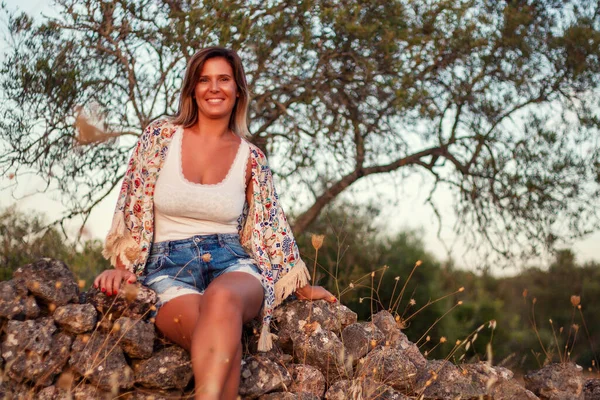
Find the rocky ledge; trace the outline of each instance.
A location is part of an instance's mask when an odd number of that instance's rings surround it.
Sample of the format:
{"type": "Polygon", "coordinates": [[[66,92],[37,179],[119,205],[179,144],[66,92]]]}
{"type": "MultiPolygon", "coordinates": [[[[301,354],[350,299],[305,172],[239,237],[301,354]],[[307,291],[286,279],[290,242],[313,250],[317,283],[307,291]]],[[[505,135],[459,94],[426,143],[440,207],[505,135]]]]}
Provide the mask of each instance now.
{"type": "MultiPolygon", "coordinates": [[[[0,398],[5,399],[170,399],[193,398],[193,377],[188,352],[158,335],[149,315],[156,300],[154,293],[138,284],[125,286],[116,297],[108,297],[95,289],[81,294],[72,273],[62,261],[42,259],[15,270],[12,280],[0,282],[1,371],[0,398]]],[[[266,353],[255,353],[256,337],[251,326],[247,328],[244,337],[248,351],[242,362],[240,394],[241,399],[279,400],[412,399],[470,399],[525,400],[529,399],[600,400],[600,379],[584,379],[581,367],[574,364],[552,364],[525,376],[525,387],[516,382],[510,370],[483,363],[455,365],[443,360],[427,360],[399,328],[393,316],[385,311],[378,312],[369,322],[357,322],[356,314],[341,304],[291,301],[276,309],[277,337],[274,348],[266,353]]]]}

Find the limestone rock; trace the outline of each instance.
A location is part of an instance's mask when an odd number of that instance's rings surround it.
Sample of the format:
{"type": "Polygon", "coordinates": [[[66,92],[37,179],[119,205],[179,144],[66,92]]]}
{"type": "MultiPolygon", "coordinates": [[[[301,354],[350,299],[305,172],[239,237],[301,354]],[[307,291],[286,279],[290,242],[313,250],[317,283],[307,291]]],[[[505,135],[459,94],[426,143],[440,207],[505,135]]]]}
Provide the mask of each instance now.
{"type": "Polygon", "coordinates": [[[145,387],[165,390],[172,389],[182,389],[186,387],[192,378],[193,373],[189,353],[178,346],[170,346],[159,351],[150,358],[140,362],[135,367],[135,383],[145,387]]]}
{"type": "Polygon", "coordinates": [[[294,356],[297,363],[307,364],[315,367],[320,370],[329,383],[339,378],[348,378],[352,377],[352,360],[346,356],[346,351],[341,341],[332,331],[323,329],[317,322],[313,322],[308,329],[304,329],[299,332],[295,332],[292,338],[294,347],[294,356]]]}
{"type": "Polygon", "coordinates": [[[131,396],[126,398],[129,400],[171,400],[175,399],[182,400],[188,399],[191,400],[195,399],[193,394],[186,395],[182,391],[178,390],[150,390],[142,388],[138,388],[133,392],[127,394],[131,396]]]}
{"type": "Polygon", "coordinates": [[[130,357],[144,359],[149,358],[152,354],[154,344],[154,340],[156,336],[154,324],[138,320],[137,321],[126,317],[120,317],[115,323],[113,327],[120,336],[120,345],[124,352],[130,357]]]}
{"type": "Polygon", "coordinates": [[[369,400],[373,399],[382,400],[409,400],[409,398],[391,387],[380,382],[375,381],[369,378],[359,378],[351,381],[349,380],[341,380],[331,385],[325,395],[325,399],[330,400],[339,400],[360,399],[369,400]]]}
{"type": "Polygon", "coordinates": [[[267,358],[259,356],[250,356],[243,360],[242,364],[240,385],[239,390],[239,394],[246,398],[255,399],[269,392],[280,389],[284,389],[291,385],[292,381],[290,373],[283,367],[267,358]]]}
{"type": "Polygon", "coordinates": [[[94,307],[90,304],[69,304],[57,308],[53,314],[54,321],[65,330],[75,334],[80,334],[93,330],[96,324],[97,318],[97,313],[94,307]]]}
{"type": "Polygon", "coordinates": [[[369,378],[373,380],[390,386],[397,390],[405,392],[412,390],[417,373],[417,369],[411,361],[398,349],[387,347],[378,347],[361,360],[357,367],[355,377],[360,378],[369,378]]]}
{"type": "Polygon", "coordinates": [[[495,400],[540,400],[537,396],[530,391],[525,388],[514,381],[509,380],[507,381],[502,381],[494,385],[491,389],[489,395],[495,400]]]}
{"type": "Polygon", "coordinates": [[[378,329],[376,325],[370,322],[359,322],[347,326],[342,332],[342,340],[347,352],[347,356],[352,357],[353,363],[357,363],[359,359],[365,356],[371,350],[384,341],[385,337],[383,333],[378,329]]]}
{"type": "Polygon", "coordinates": [[[463,364],[458,367],[463,372],[481,392],[488,393],[493,386],[499,383],[512,379],[514,374],[508,369],[500,367],[494,367],[484,362],[477,362],[479,363],[467,364],[463,364]]]}
{"type": "Polygon", "coordinates": [[[323,329],[332,331],[339,334],[345,327],[357,321],[357,314],[353,312],[345,306],[338,303],[329,303],[323,300],[316,301],[293,301],[285,304],[275,309],[274,314],[274,318],[277,322],[278,328],[278,337],[277,341],[284,350],[291,352],[292,341],[291,338],[292,333],[302,329],[303,324],[314,322],[318,322],[323,329]]]}
{"type": "Polygon", "coordinates": [[[320,398],[324,395],[326,385],[325,378],[321,372],[316,368],[309,365],[297,364],[292,364],[289,369],[292,376],[292,383],[289,389],[292,392],[297,394],[302,393],[310,393],[320,398]]]}
{"type": "Polygon", "coordinates": [[[54,386],[49,386],[38,392],[35,398],[37,400],[104,400],[112,397],[109,392],[103,391],[90,384],[78,384],[68,391],[54,386]]]}
{"type": "Polygon", "coordinates": [[[419,369],[426,367],[427,362],[426,358],[421,353],[416,345],[408,340],[407,336],[401,331],[392,314],[385,310],[379,312],[372,317],[372,321],[385,336],[385,345],[391,347],[400,349],[410,360],[419,369]]]}
{"type": "Polygon", "coordinates": [[[27,380],[35,383],[40,386],[47,386],[51,384],[55,375],[61,372],[68,359],[72,340],[68,335],[61,333],[54,334],[56,327],[50,317],[36,320],[21,321],[8,321],[6,336],[2,346],[2,357],[7,363],[7,375],[17,382],[27,380]]]}
{"type": "Polygon", "coordinates": [[[555,363],[546,366],[539,370],[531,372],[524,376],[525,384],[526,388],[542,399],[555,400],[584,400],[584,394],[583,387],[584,381],[581,367],[573,363],[555,363]]]}
{"type": "Polygon", "coordinates": [[[70,302],[77,302],[79,297],[78,294],[78,287],[74,276],[63,261],[46,258],[42,258],[34,263],[20,267],[13,273],[13,277],[23,280],[28,290],[36,297],[48,304],[53,304],[58,307],[66,304],[70,302]]]}
{"type": "Polygon", "coordinates": [[[36,318],[39,314],[40,310],[35,300],[32,296],[28,296],[28,291],[24,281],[15,279],[12,280],[0,282],[0,317],[10,319],[36,318]]]}
{"type": "Polygon", "coordinates": [[[87,299],[98,311],[104,315],[112,315],[111,319],[114,321],[122,316],[137,320],[143,320],[148,319],[150,312],[157,300],[156,293],[152,290],[138,283],[133,284],[123,284],[116,296],[108,296],[92,286],[87,293],[87,299]]]}
{"type": "Polygon", "coordinates": [[[589,379],[585,382],[584,387],[584,395],[585,400],[600,400],[600,379],[596,378],[594,379],[589,379]]]}
{"type": "Polygon", "coordinates": [[[275,392],[260,396],[258,400],[319,400],[321,398],[311,393],[307,393],[303,392],[299,393],[281,392],[275,392]]]}
{"type": "Polygon", "coordinates": [[[77,336],[72,348],[73,349],[69,363],[78,374],[84,377],[103,390],[110,390],[116,387],[123,389],[131,388],[133,384],[133,371],[127,364],[123,352],[117,343],[117,339],[113,336],[104,334],[96,331],[93,335],[85,334],[77,336]]]}
{"type": "Polygon", "coordinates": [[[462,399],[467,399],[485,397],[485,392],[472,383],[461,371],[458,367],[447,361],[443,360],[433,360],[428,362],[426,368],[419,370],[415,385],[415,392],[423,395],[423,400],[453,400],[458,397],[462,399]]]}

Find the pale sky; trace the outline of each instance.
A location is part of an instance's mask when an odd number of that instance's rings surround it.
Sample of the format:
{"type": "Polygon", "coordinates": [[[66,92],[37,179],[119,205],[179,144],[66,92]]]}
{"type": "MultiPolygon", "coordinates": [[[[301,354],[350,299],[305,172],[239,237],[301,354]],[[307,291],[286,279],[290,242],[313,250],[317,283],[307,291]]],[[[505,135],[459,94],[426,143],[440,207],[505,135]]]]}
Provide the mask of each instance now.
{"type": "MultiPolygon", "coordinates": [[[[414,176],[395,186],[390,178],[383,183],[381,177],[376,180],[382,183],[375,185],[371,182],[361,182],[358,187],[361,191],[368,190],[391,200],[385,207],[379,222],[393,232],[397,232],[407,229],[424,229],[426,248],[440,260],[445,260],[447,256],[446,248],[452,248],[451,253],[458,266],[470,268],[477,267],[477,262],[472,255],[463,255],[465,247],[462,242],[452,231],[454,221],[451,196],[443,193],[436,199],[444,217],[442,233],[443,242],[436,237],[437,221],[432,211],[424,203],[428,193],[422,190],[423,186],[418,176],[414,176]]],[[[43,181],[32,179],[27,182],[21,181],[16,193],[20,210],[32,210],[45,213],[50,219],[57,218],[63,210],[58,195],[37,194],[31,195],[43,187],[43,181]]],[[[103,238],[109,228],[117,193],[116,189],[94,210],[86,227],[92,237],[103,238]]],[[[600,231],[586,238],[572,244],[572,248],[579,262],[594,260],[600,260],[600,231]]],[[[47,0],[6,0],[9,9],[20,8],[33,15],[52,14],[51,2],[47,0]]],[[[3,208],[15,202],[13,195],[10,191],[4,190],[0,192],[0,207],[3,208]]],[[[290,209],[296,195],[292,193],[282,193],[282,199],[285,209],[290,209]]],[[[501,274],[507,274],[518,272],[519,268],[511,268],[495,272],[501,274]]],[[[80,222],[74,221],[72,225],[73,233],[80,227],[80,222]]],[[[5,21],[3,17],[0,22],[2,36],[5,31],[5,21]]],[[[6,43],[0,41],[0,54],[5,49],[6,43]]],[[[5,187],[8,181],[0,179],[0,187],[5,187]]],[[[356,195],[357,200],[361,200],[362,195],[356,195]]]]}

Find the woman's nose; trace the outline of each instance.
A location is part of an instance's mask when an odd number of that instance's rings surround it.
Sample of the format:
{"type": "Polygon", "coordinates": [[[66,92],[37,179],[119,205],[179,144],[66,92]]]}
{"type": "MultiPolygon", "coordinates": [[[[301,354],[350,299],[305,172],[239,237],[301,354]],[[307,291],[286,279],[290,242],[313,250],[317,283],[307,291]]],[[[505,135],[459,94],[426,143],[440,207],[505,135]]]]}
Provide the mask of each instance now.
{"type": "Polygon", "coordinates": [[[213,80],[212,82],[211,80],[210,90],[214,92],[219,90],[219,86],[217,80],[213,80]]]}

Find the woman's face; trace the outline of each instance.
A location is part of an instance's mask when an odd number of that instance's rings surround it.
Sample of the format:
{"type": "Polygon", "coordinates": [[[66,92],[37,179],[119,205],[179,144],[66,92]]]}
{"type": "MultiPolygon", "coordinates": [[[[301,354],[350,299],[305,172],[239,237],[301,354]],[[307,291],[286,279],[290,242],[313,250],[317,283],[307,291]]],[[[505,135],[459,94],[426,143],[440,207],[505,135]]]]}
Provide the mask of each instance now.
{"type": "Polygon", "coordinates": [[[195,99],[198,108],[199,118],[203,117],[211,119],[229,119],[238,97],[237,86],[235,81],[232,67],[226,59],[222,57],[217,57],[206,60],[200,73],[199,79],[194,91],[195,99]]]}

